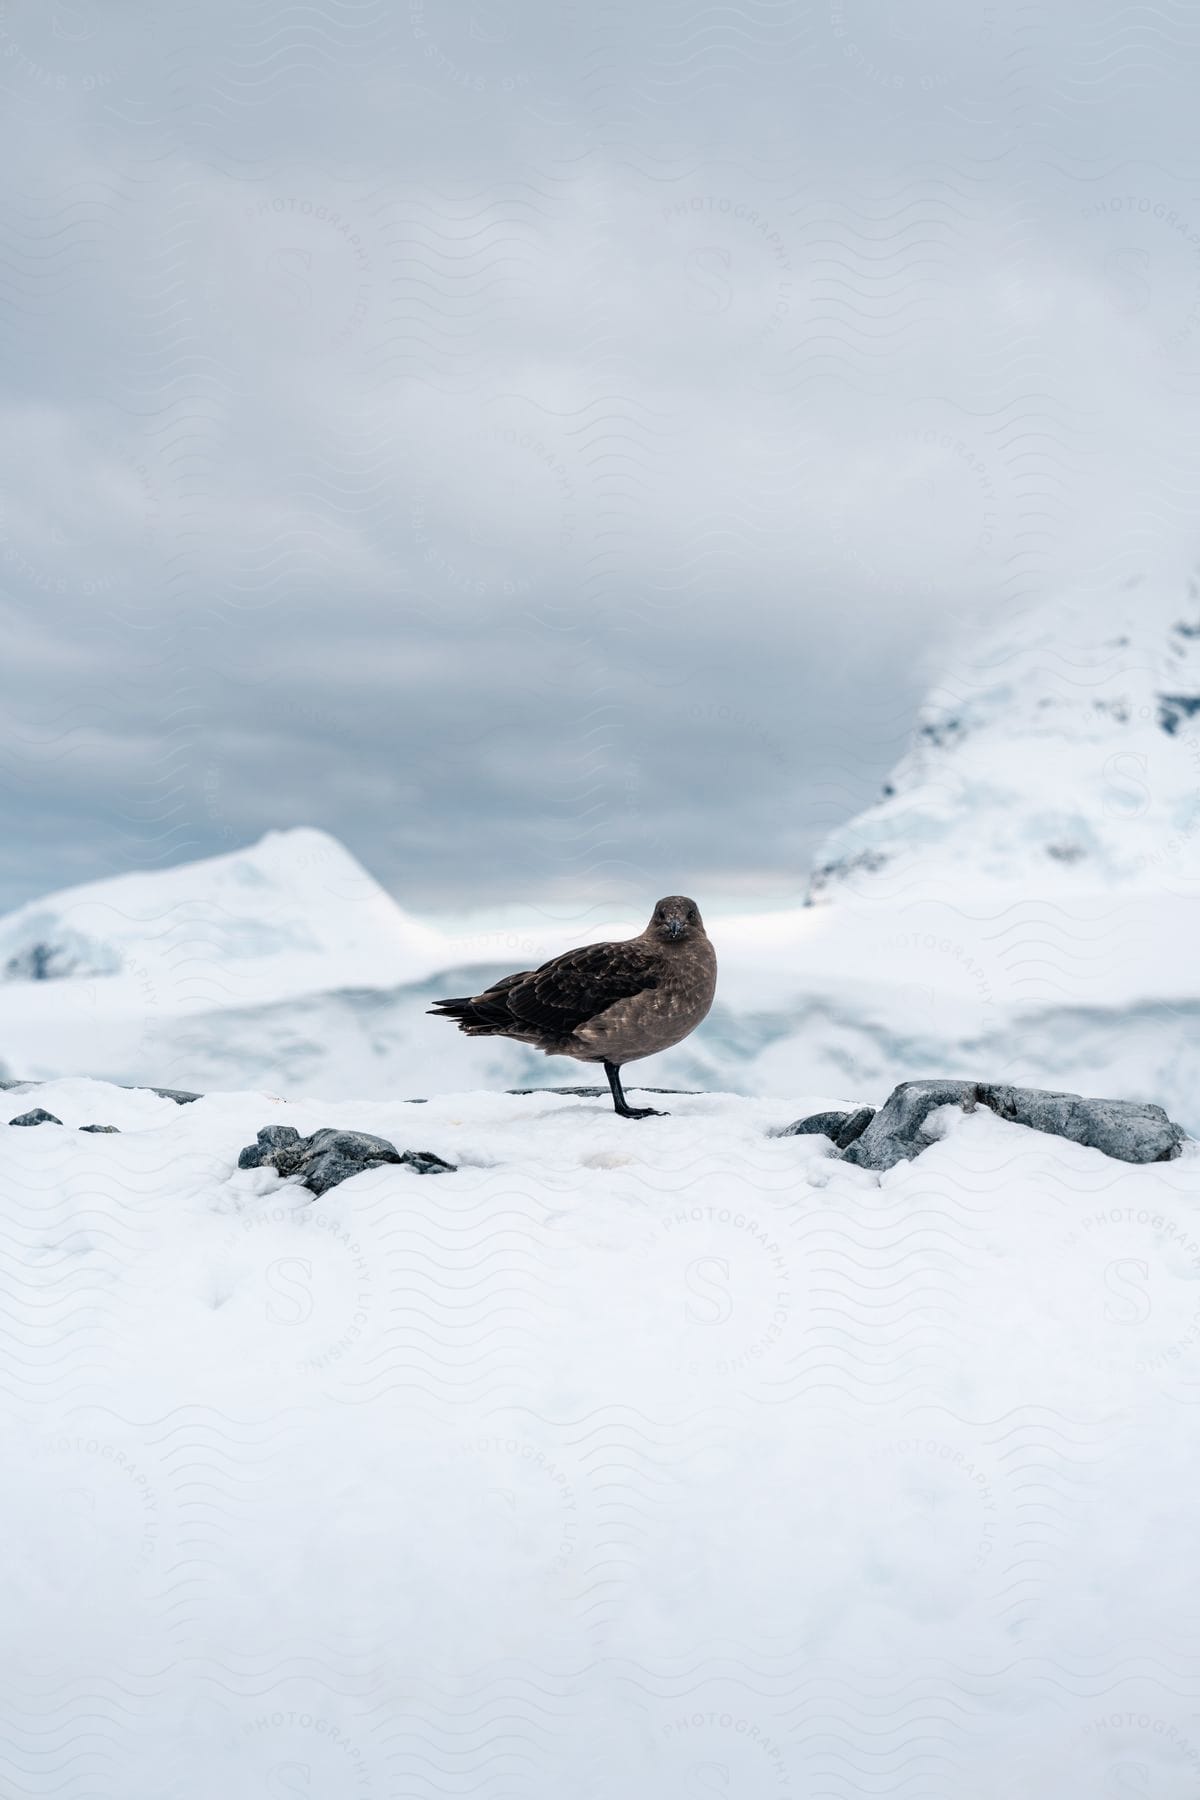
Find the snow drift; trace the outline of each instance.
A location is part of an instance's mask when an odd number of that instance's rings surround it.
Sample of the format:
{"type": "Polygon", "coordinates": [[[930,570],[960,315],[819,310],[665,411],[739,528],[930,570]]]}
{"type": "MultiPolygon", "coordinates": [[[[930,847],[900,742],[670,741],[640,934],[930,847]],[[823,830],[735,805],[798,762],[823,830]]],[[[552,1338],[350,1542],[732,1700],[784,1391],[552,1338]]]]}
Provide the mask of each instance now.
{"type": "MultiPolygon", "coordinates": [[[[944,1116],[940,1141],[881,1176],[830,1158],[825,1140],[768,1136],[793,1116],[787,1103],[733,1096],[676,1097],[671,1117],[629,1124],[606,1104],[556,1096],[442,1095],[421,1106],[213,1093],[189,1105],[73,1079],[0,1098],[0,1197],[6,1242],[1,1360],[8,1418],[0,1554],[8,1642],[2,1756],[14,1793],[143,1800],[460,1793],[528,1800],[901,1795],[1003,1800],[1142,1792],[1182,1800],[1197,1789],[1200,1749],[1191,1679],[1194,1434],[1185,1427],[1200,1396],[1200,1233],[1195,1145],[1174,1161],[1134,1167],[977,1111],[944,1116]],[[317,1200],[265,1168],[238,1170],[238,1152],[269,1124],[365,1130],[458,1165],[432,1179],[393,1164],[358,1175],[317,1200]],[[62,1125],[4,1126],[37,1101],[62,1125]]],[[[819,1092],[796,1097],[805,1111],[839,1103],[819,1092]]]]}

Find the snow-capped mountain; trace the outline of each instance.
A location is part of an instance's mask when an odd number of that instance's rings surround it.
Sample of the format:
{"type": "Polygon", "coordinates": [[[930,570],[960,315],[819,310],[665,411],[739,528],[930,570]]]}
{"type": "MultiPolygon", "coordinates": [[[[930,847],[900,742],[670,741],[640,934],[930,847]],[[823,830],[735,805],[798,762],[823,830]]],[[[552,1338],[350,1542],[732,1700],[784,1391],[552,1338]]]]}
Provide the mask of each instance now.
{"type": "Polygon", "coordinates": [[[880,802],[831,834],[816,859],[811,897],[911,898],[984,887],[1033,893],[1129,890],[1200,893],[1200,588],[1194,580],[1184,595],[1133,584],[1109,595],[1075,593],[1017,618],[1003,620],[938,682],[921,711],[911,748],[886,783],[880,802]]]}
{"type": "Polygon", "coordinates": [[[407,915],[336,839],[319,829],[275,830],[243,850],[160,871],[134,873],[63,890],[0,919],[0,1074],[99,1073],[118,1080],[153,1080],[159,1085],[189,1085],[219,1062],[223,1072],[285,1081],[310,1069],[311,1057],[290,1054],[297,1039],[308,1048],[304,1020],[322,1008],[322,996],[355,990],[378,996],[419,981],[454,957],[436,929],[407,915]],[[245,1070],[233,1050],[242,1019],[259,1046],[245,1070]],[[194,1057],[190,1048],[197,1041],[212,1044],[215,1058],[194,1057]]]}
{"type": "Polygon", "coordinates": [[[803,975],[792,998],[793,1023],[752,1054],[741,1074],[751,1087],[769,1093],[785,1078],[803,1082],[819,1070],[869,1087],[942,1068],[961,1076],[1002,1069],[1006,1079],[1170,1099],[1200,1125],[1200,969],[1192,953],[1200,896],[1200,590],[1194,582],[1182,593],[1131,585],[1103,596],[1076,593],[1004,622],[953,661],[922,706],[911,748],[886,782],[882,801],[833,833],[818,854],[795,960],[803,975]]]}
{"type": "MultiPolygon", "coordinates": [[[[338,841],[321,830],[269,831],[255,846],[165,870],[128,874],[63,890],[0,919],[0,977],[9,982],[102,979],[113,982],[105,1001],[194,1012],[265,1001],[350,985],[388,986],[415,978],[444,954],[438,933],[407,915],[338,841]]],[[[11,986],[2,995],[12,1005],[11,986]]]]}

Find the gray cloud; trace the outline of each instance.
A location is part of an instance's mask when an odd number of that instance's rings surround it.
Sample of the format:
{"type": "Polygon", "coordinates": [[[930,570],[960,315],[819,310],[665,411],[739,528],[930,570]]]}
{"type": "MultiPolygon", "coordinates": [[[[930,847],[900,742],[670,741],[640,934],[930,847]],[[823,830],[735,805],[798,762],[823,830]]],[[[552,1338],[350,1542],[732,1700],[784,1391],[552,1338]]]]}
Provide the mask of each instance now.
{"type": "Polygon", "coordinates": [[[336,832],[413,907],[539,895],[640,904],[650,888],[791,897],[823,832],[871,799],[910,730],[913,704],[957,636],[1068,581],[1177,576],[1193,553],[1193,411],[1200,370],[1200,176],[1190,160],[1196,45],[1157,17],[1131,38],[1118,11],[924,6],[903,13],[854,0],[816,9],[554,8],[220,5],[175,18],[147,5],[8,4],[0,24],[6,190],[0,222],[0,315],[7,381],[0,418],[0,614],[6,682],[0,734],[0,904],[85,876],[222,850],[277,824],[314,823],[336,832]]]}

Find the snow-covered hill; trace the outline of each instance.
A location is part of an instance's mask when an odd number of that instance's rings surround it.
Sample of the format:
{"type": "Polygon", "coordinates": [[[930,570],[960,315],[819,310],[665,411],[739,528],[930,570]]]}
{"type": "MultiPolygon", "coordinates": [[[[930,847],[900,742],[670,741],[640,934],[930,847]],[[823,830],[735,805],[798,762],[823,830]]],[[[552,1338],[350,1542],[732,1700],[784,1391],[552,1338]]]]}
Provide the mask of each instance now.
{"type": "Polygon", "coordinates": [[[1111,593],[1070,594],[1015,618],[1006,618],[940,679],[922,709],[912,747],[889,778],[882,801],[830,835],[818,856],[811,889],[815,898],[856,896],[866,899],[956,898],[975,890],[1068,895],[1123,890],[1200,894],[1200,588],[1194,580],[1184,595],[1135,583],[1111,593]]]}
{"type": "MultiPolygon", "coordinates": [[[[458,1092],[415,1105],[362,1103],[345,1089],[289,1105],[255,1093],[212,1094],[190,1106],[77,1079],[0,1097],[0,1206],[6,1242],[0,1366],[7,1424],[0,1518],[4,1792],[62,1800],[467,1794],[486,1800],[797,1800],[806,1795],[998,1800],[1195,1793],[1200,1765],[1194,1589],[1195,1404],[1200,1395],[1200,1216],[1195,1145],[1174,1162],[1135,1168],[978,1112],[950,1116],[942,1142],[880,1177],[829,1159],[826,1140],[766,1136],[795,1114],[781,1101],[714,1095],[672,1099],[672,1117],[630,1124],[601,1102],[458,1092]],[[437,1177],[385,1166],[316,1199],[236,1159],[263,1124],[359,1127],[459,1164],[437,1177]],[[63,1122],[24,1129],[1,1122],[37,1103],[63,1122]]],[[[797,1095],[798,1112],[863,1094],[797,1095]]]]}
{"type": "Polygon", "coordinates": [[[443,953],[437,932],[406,915],[335,838],[317,829],[268,832],[255,846],[162,871],[130,873],[64,890],[0,919],[0,993],[7,1011],[20,1005],[22,983],[65,994],[88,976],[104,980],[102,1007],[111,1011],[128,1006],[186,1012],[242,1005],[355,984],[386,986],[423,974],[443,953]]]}

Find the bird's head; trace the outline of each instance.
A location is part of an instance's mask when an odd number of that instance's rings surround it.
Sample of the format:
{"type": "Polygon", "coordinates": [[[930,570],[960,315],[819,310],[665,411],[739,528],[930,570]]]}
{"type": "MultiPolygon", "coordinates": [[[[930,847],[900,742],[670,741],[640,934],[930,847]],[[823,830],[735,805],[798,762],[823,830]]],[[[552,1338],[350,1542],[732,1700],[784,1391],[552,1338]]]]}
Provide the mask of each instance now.
{"type": "Polygon", "coordinates": [[[684,896],[669,896],[659,900],[654,909],[648,929],[648,935],[665,942],[677,942],[692,936],[703,936],[703,922],[695,902],[684,896]]]}

